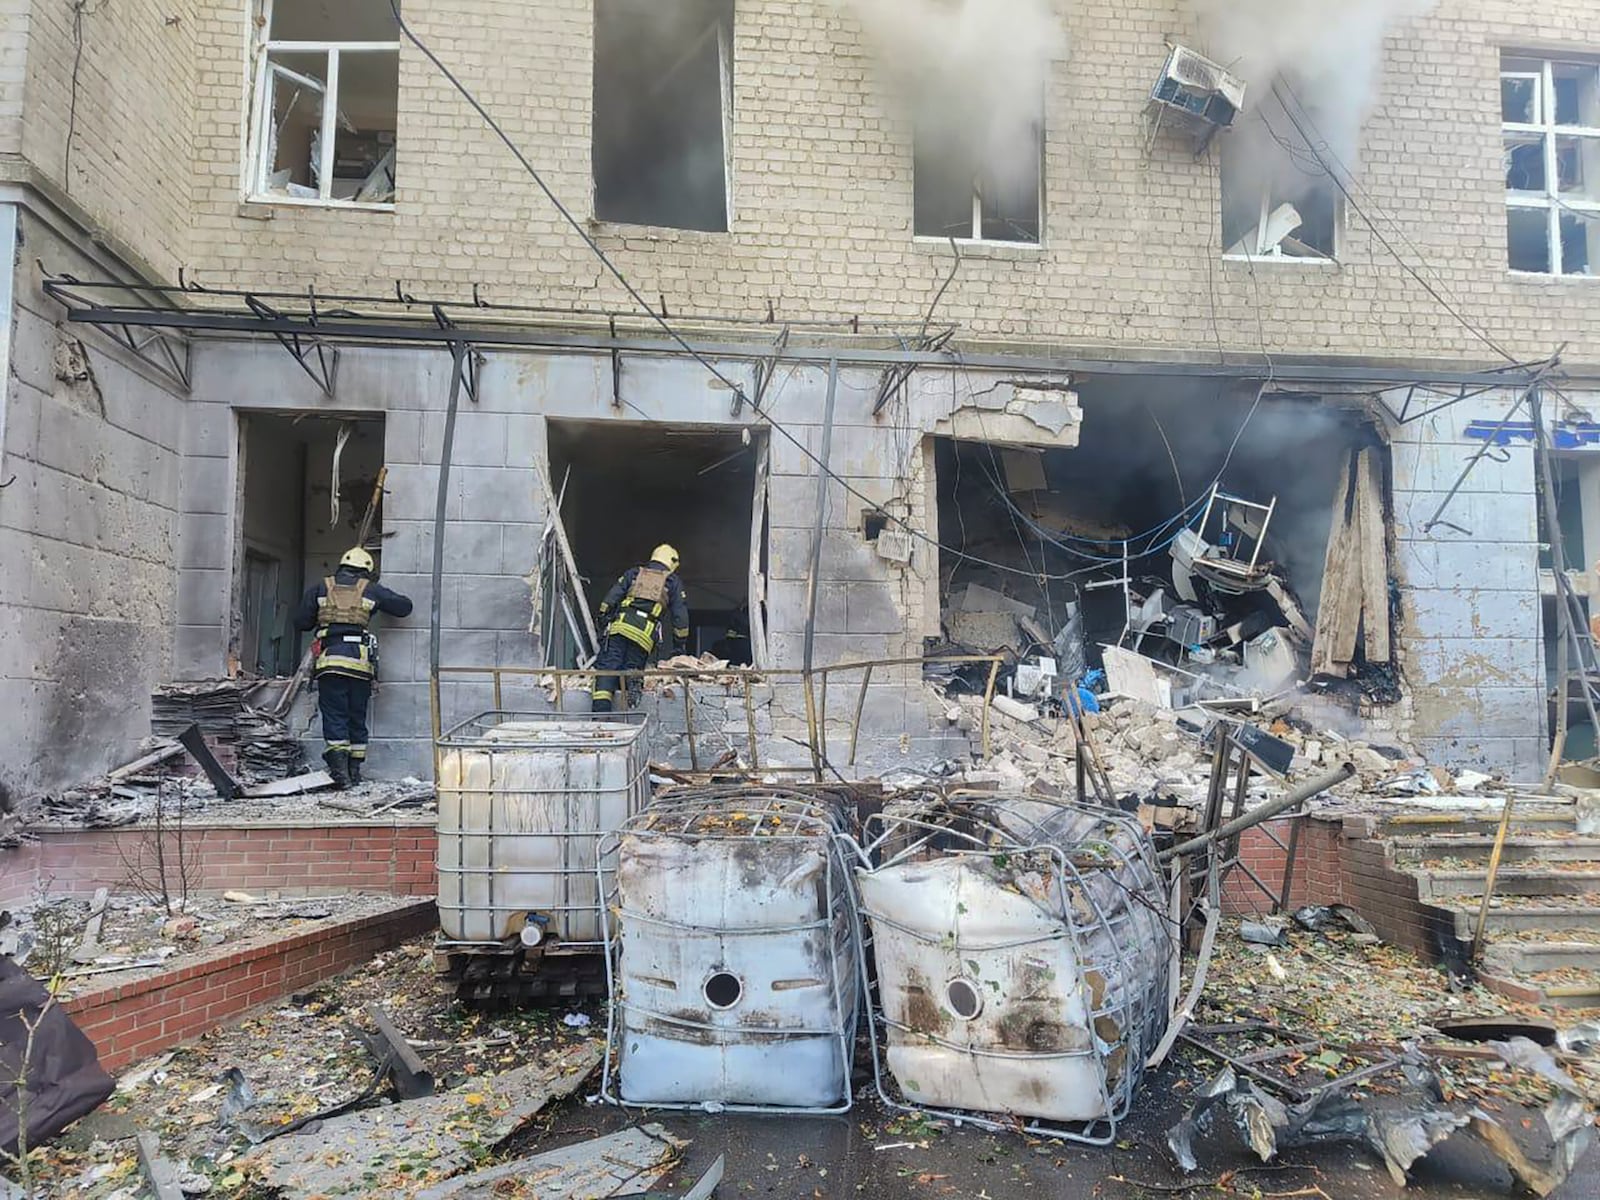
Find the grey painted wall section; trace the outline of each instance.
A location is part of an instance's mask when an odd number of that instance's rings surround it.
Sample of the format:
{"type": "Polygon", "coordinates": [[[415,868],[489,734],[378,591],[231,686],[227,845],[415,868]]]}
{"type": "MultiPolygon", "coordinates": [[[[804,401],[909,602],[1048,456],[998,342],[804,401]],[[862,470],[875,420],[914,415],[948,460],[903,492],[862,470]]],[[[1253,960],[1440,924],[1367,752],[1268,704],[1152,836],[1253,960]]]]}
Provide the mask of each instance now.
{"type": "MultiPolygon", "coordinates": [[[[428,629],[433,518],[450,362],[444,351],[349,347],[342,352],[335,401],[325,400],[277,345],[212,342],[196,349],[194,402],[185,438],[184,545],[177,655],[181,675],[206,676],[225,669],[237,554],[215,531],[235,529],[239,520],[237,410],[298,410],[329,414],[385,413],[387,478],[383,581],[413,597],[417,610],[407,622],[389,622],[382,634],[383,677],[372,713],[373,774],[429,773],[428,629]]],[[[629,359],[620,409],[612,403],[609,358],[539,354],[492,354],[482,364],[478,402],[461,401],[450,476],[441,610],[445,664],[533,666],[541,650],[528,631],[532,613],[528,585],[546,512],[533,466],[547,457],[546,419],[653,422],[731,428],[763,425],[748,405],[733,418],[731,392],[694,363],[665,358],[629,359]]],[[[923,467],[922,436],[974,392],[999,415],[1011,388],[965,372],[925,371],[879,419],[872,416],[877,373],[841,371],[831,466],[868,500],[828,483],[816,641],[817,665],[920,654],[923,635],[937,631],[937,608],[924,603],[937,572],[937,553],[919,543],[907,568],[885,562],[861,536],[861,510],[878,503],[910,514],[923,467]]],[[[828,371],[821,366],[782,368],[768,393],[767,409],[790,433],[771,432],[770,666],[799,667],[802,659],[807,571],[817,484],[812,454],[820,447],[828,371]]],[[[952,732],[931,716],[914,666],[876,672],[866,706],[867,756],[882,765],[951,749],[952,732]]],[[[492,706],[490,685],[447,675],[441,693],[445,725],[492,706]]],[[[804,738],[804,707],[798,688],[779,686],[761,728],[804,738]]],[[[845,741],[858,677],[841,677],[829,695],[835,744],[845,741]]],[[[502,697],[506,706],[543,707],[547,697],[528,680],[502,697]]],[[[729,362],[722,371],[750,386],[749,364],[729,362]]],[[[742,526],[747,512],[742,502],[729,508],[742,526]]]]}
{"type": "Polygon", "coordinates": [[[114,265],[81,250],[77,237],[24,206],[15,208],[21,246],[3,268],[14,273],[4,447],[0,481],[13,480],[0,494],[0,665],[0,781],[24,794],[80,779],[128,758],[149,732],[149,691],[171,676],[171,632],[177,620],[175,588],[182,399],[92,329],[56,327],[60,310],[40,291],[38,266],[91,278],[114,271],[114,265]],[[87,347],[87,369],[74,343],[87,347]]]}
{"type": "Polygon", "coordinates": [[[1546,711],[1538,574],[1537,509],[1532,448],[1525,441],[1481,457],[1444,513],[1445,524],[1424,528],[1482,441],[1465,435],[1471,421],[1500,422],[1515,396],[1492,392],[1396,429],[1392,442],[1395,520],[1396,573],[1402,587],[1403,629],[1400,643],[1413,702],[1412,740],[1433,761],[1505,770],[1524,780],[1537,777],[1547,764],[1546,711]]]}

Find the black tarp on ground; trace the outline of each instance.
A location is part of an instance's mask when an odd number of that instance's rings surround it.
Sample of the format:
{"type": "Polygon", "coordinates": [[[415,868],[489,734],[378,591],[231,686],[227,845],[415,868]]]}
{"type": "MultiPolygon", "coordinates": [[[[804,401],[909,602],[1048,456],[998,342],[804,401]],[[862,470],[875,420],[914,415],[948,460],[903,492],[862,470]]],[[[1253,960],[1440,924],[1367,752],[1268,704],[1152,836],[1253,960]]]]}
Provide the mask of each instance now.
{"type": "Polygon", "coordinates": [[[9,958],[0,956],[0,1153],[15,1154],[19,1143],[18,1080],[23,1077],[22,1060],[29,1038],[28,1025],[37,1022],[27,1070],[27,1143],[30,1148],[44,1143],[74,1121],[97,1108],[114,1091],[115,1081],[100,1068],[94,1046],[60,1006],[44,1011],[49,997],[46,989],[9,958]]]}

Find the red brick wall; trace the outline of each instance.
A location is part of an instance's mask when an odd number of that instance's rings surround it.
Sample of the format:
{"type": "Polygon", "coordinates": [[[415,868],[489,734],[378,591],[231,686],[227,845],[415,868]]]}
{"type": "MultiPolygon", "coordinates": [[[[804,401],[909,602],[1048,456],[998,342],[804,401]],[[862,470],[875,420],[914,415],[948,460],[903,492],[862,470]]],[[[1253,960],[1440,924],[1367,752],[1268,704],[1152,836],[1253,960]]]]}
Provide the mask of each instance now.
{"type": "MultiPolygon", "coordinates": [[[[190,887],[199,891],[242,890],[327,893],[355,890],[401,895],[431,896],[435,894],[436,833],[431,824],[196,826],[184,830],[184,859],[191,864],[190,887]]],[[[97,888],[125,886],[135,862],[154,863],[155,832],[136,825],[113,830],[43,830],[37,840],[13,851],[0,851],[0,905],[25,903],[39,893],[52,897],[91,896],[97,888]]],[[[170,863],[178,862],[177,837],[170,833],[165,836],[165,854],[170,863]]]]}
{"type": "Polygon", "coordinates": [[[375,954],[436,927],[436,912],[431,901],[416,901],[386,912],[358,917],[241,950],[219,949],[213,956],[126,984],[110,983],[66,1001],[64,1007],[95,1044],[102,1066],[113,1071],[192,1039],[248,1011],[362,964],[375,954]]]}
{"type": "MultiPolygon", "coordinates": [[[[1291,908],[1310,903],[1333,903],[1341,901],[1344,875],[1341,828],[1337,822],[1309,819],[1302,820],[1291,891],[1291,908]]],[[[1277,896],[1281,891],[1286,861],[1285,851],[1272,842],[1268,829],[1287,844],[1291,838],[1291,822],[1271,822],[1246,831],[1240,838],[1241,861],[1277,896]]],[[[1272,902],[1237,868],[1225,883],[1223,897],[1225,910],[1245,916],[1269,912],[1272,902]]]]}
{"type": "MultiPolygon", "coordinates": [[[[1363,817],[1321,817],[1304,820],[1299,843],[1290,905],[1344,903],[1352,906],[1371,923],[1384,940],[1435,962],[1441,955],[1441,945],[1455,938],[1454,916],[1419,899],[1417,879],[1394,867],[1388,845],[1373,837],[1374,821],[1363,817]]],[[[1276,893],[1282,882],[1286,854],[1258,826],[1241,837],[1241,859],[1276,893]]],[[[1240,915],[1257,915],[1270,911],[1270,901],[1237,869],[1224,886],[1224,909],[1240,915]]],[[[1288,841],[1288,824],[1273,824],[1281,839],[1288,841]]]]}

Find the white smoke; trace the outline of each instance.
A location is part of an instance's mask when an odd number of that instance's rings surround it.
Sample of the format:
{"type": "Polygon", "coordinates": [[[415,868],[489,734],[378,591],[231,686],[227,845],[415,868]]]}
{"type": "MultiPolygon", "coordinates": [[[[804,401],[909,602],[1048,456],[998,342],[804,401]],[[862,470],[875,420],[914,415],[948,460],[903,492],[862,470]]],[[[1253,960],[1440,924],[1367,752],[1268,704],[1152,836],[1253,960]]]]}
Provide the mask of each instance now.
{"type": "Polygon", "coordinates": [[[952,154],[979,155],[996,166],[1018,155],[1037,156],[1036,129],[1053,63],[1066,54],[1066,36],[1052,0],[833,0],[860,21],[876,63],[912,110],[920,132],[935,133],[952,154]]]}
{"type": "MultiPolygon", "coordinates": [[[[1358,163],[1363,125],[1378,96],[1386,37],[1400,24],[1431,11],[1437,0],[1342,0],[1336,5],[1323,0],[1189,0],[1202,34],[1204,52],[1247,82],[1246,110],[1265,118],[1276,136],[1299,147],[1302,158],[1309,157],[1274,91],[1275,81],[1282,87],[1286,104],[1301,121],[1312,140],[1325,139],[1328,148],[1353,173],[1358,163]]],[[[1259,119],[1240,122],[1246,139],[1261,125],[1259,119]]],[[[1263,130],[1262,142],[1272,138],[1263,130]]]]}

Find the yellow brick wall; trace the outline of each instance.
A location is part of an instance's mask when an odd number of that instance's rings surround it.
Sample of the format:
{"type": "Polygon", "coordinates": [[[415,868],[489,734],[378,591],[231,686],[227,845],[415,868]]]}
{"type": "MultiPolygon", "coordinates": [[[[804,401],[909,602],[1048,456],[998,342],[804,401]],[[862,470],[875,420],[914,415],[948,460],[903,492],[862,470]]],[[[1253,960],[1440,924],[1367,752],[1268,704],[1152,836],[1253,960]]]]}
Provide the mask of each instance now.
{"type": "MultiPolygon", "coordinates": [[[[387,214],[242,205],[239,144],[248,97],[249,0],[179,0],[159,10],[143,0],[116,0],[95,18],[84,72],[104,104],[80,101],[81,163],[102,165],[107,177],[74,183],[159,260],[182,246],[183,189],[164,175],[192,146],[194,211],[183,258],[205,282],[388,292],[399,278],[410,291],[464,295],[475,280],[488,300],[579,305],[621,304],[618,290],[482,123],[410,46],[402,52],[397,211],[387,214]],[[194,115],[192,144],[183,126],[186,104],[155,85],[188,88],[194,115]],[[106,159],[131,124],[140,128],[133,155],[106,159]],[[127,189],[142,172],[162,184],[159,193],[127,189]],[[161,12],[184,13],[179,30],[162,26],[161,12]],[[171,51],[192,44],[199,64],[171,51]]],[[[1196,161],[1185,143],[1163,136],[1147,154],[1143,105],[1170,38],[1195,39],[1182,0],[1078,0],[1062,7],[1071,47],[1048,86],[1046,244],[1040,249],[973,250],[940,309],[982,337],[1138,353],[1191,351],[1284,354],[1493,359],[1399,268],[1353,212],[1347,214],[1339,267],[1225,262],[1218,257],[1216,156],[1196,161]]],[[[910,126],[864,47],[858,26],[831,0],[740,0],[736,23],[733,230],[725,235],[595,226],[642,292],[684,309],[778,316],[919,319],[948,265],[947,248],[913,241],[910,126]]],[[[1362,184],[1407,256],[1518,356],[1537,357],[1570,339],[1569,359],[1600,363],[1594,280],[1515,279],[1506,271],[1497,71],[1501,46],[1600,51],[1600,8],[1590,0],[1446,0],[1390,40],[1382,98],[1369,123],[1362,184]]],[[[576,212],[588,217],[591,0],[411,0],[407,13],[419,32],[481,97],[576,212]]],[[[70,4],[57,3],[34,38],[50,57],[29,62],[30,96],[40,97],[70,51],[70,4]]],[[[25,140],[41,165],[60,164],[59,85],[25,140]]]]}
{"type": "MultiPolygon", "coordinates": [[[[158,271],[170,276],[188,252],[193,204],[193,101],[199,73],[194,53],[195,6],[192,0],[82,0],[81,19],[72,0],[31,0],[26,27],[26,75],[22,121],[14,142],[6,136],[5,109],[0,107],[0,149],[17,152],[87,211],[93,220],[130,245],[158,271]],[[75,112],[73,75],[75,60],[77,72],[75,112]],[[70,161],[67,150],[69,126],[72,130],[70,161]]],[[[0,76],[0,106],[10,98],[10,77],[0,76]]],[[[10,17],[0,16],[0,28],[11,29],[10,17]]],[[[0,64],[9,63],[8,52],[0,52],[0,64]]]]}
{"type": "Polygon", "coordinates": [[[31,5],[30,0],[0,0],[0,155],[17,155],[21,150],[28,29],[31,5]]]}

